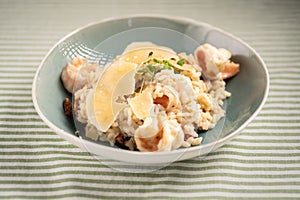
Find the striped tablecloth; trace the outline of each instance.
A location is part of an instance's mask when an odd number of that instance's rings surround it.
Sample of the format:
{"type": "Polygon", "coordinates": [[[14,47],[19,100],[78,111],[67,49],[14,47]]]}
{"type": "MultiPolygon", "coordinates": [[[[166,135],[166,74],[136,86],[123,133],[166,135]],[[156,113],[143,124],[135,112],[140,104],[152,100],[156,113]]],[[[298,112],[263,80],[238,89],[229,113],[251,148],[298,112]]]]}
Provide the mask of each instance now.
{"type": "Polygon", "coordinates": [[[52,1],[26,0],[0,0],[0,199],[56,199],[60,198],[81,199],[89,198],[106,199],[162,198],[171,199],[203,198],[224,199],[260,198],[300,199],[300,44],[300,1],[217,1],[207,1],[191,0],[179,1],[171,0],[161,1],[157,0],[145,1],[132,0],[128,1],[116,0],[98,1],[56,0],[52,1]],[[34,109],[31,96],[32,81],[37,68],[47,51],[63,36],[80,26],[109,17],[145,13],[154,13],[188,17],[214,25],[239,37],[256,49],[266,63],[270,74],[270,91],[268,99],[262,111],[250,125],[236,138],[203,159],[197,158],[173,164],[156,172],[140,174],[117,172],[100,163],[93,157],[61,138],[45,125],[34,109]]]}

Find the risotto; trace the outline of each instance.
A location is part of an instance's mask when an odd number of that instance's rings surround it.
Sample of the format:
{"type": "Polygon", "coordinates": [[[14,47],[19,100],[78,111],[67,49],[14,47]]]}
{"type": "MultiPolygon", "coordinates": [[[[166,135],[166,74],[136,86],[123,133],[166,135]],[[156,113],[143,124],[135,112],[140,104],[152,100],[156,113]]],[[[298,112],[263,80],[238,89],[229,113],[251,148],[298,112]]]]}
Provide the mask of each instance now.
{"type": "Polygon", "coordinates": [[[124,149],[153,152],[158,151],[169,151],[184,147],[188,147],[201,144],[202,138],[198,136],[197,130],[211,130],[225,113],[222,107],[224,99],[228,98],[231,94],[225,90],[225,79],[233,77],[239,72],[239,65],[230,60],[231,54],[228,50],[215,47],[209,44],[203,44],[196,49],[193,56],[182,53],[177,54],[170,48],[159,46],[149,42],[138,42],[131,44],[124,50],[123,54],[117,57],[103,69],[96,63],[91,64],[84,58],[78,57],[68,63],[62,72],[61,79],[66,89],[73,94],[73,104],[72,109],[74,120],[84,125],[86,136],[94,140],[108,141],[112,145],[116,145],[124,149]]]}

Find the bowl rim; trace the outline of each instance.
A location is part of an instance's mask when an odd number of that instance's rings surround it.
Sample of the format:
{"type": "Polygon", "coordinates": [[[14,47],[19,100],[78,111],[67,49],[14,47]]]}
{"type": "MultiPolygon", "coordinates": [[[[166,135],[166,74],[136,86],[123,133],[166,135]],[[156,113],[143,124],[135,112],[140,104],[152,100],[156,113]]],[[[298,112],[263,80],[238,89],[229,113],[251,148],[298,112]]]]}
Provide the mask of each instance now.
{"type": "Polygon", "coordinates": [[[198,152],[202,150],[211,146],[214,150],[225,144],[225,142],[229,141],[243,130],[258,114],[262,109],[268,97],[270,84],[269,75],[267,67],[263,60],[257,52],[248,44],[232,34],[225,31],[217,27],[211,25],[207,23],[195,20],[190,18],[179,16],[166,15],[158,14],[136,14],[132,15],[127,15],[116,17],[111,17],[107,18],[87,24],[72,31],[63,37],[57,42],[56,42],[44,57],[37,69],[33,80],[32,87],[32,98],[35,109],[41,118],[55,133],[81,148],[86,151],[87,150],[80,138],[73,134],[61,129],[54,124],[44,115],[39,106],[37,99],[36,92],[37,88],[37,84],[39,77],[40,72],[44,64],[51,53],[63,42],[67,39],[79,32],[96,25],[112,21],[125,19],[136,18],[156,18],[160,19],[173,20],[179,22],[183,22],[194,25],[198,26],[202,26],[211,28],[237,41],[245,46],[255,54],[262,66],[265,74],[266,81],[266,85],[264,91],[264,95],[262,100],[260,104],[253,114],[239,127],[227,135],[213,142],[189,148],[178,149],[173,151],[155,152],[139,152],[126,150],[97,144],[93,143],[93,144],[97,145],[106,150],[125,153],[129,156],[151,156],[155,157],[157,156],[178,155],[176,154],[182,155],[186,151],[190,152],[191,151],[198,152]]]}

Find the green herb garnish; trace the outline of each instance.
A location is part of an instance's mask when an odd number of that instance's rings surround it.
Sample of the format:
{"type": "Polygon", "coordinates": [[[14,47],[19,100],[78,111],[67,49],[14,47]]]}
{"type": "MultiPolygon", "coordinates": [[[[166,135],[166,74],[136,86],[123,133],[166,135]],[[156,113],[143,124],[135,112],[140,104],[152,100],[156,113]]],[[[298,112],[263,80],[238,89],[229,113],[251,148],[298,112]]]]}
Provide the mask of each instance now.
{"type": "Polygon", "coordinates": [[[175,72],[175,69],[173,68],[173,64],[172,64],[167,60],[159,60],[155,58],[147,58],[149,59],[142,64],[146,67],[144,67],[136,72],[143,74],[147,74],[147,73],[151,75],[152,77],[153,78],[157,72],[159,72],[161,70],[172,70],[172,68],[175,72]]]}
{"type": "Polygon", "coordinates": [[[151,65],[153,64],[148,64],[147,67],[153,76],[156,72],[156,70],[155,66],[151,65]]]}
{"type": "Polygon", "coordinates": [[[156,63],[160,63],[160,61],[158,59],[154,58],[153,57],[153,61],[156,63]]]}
{"type": "Polygon", "coordinates": [[[137,72],[141,74],[148,73],[150,71],[147,69],[141,69],[137,71],[137,72]]]}
{"type": "Polygon", "coordinates": [[[155,66],[151,64],[145,63],[143,64],[146,64],[146,67],[138,70],[137,73],[142,74],[147,74],[147,73],[151,75],[152,77],[153,78],[157,72],[155,66]]]}
{"type": "Polygon", "coordinates": [[[186,60],[183,58],[181,59],[177,62],[178,65],[183,66],[184,63],[185,65],[186,60]]]}
{"type": "Polygon", "coordinates": [[[163,60],[163,69],[169,69],[169,70],[173,68],[172,64],[170,64],[168,60],[163,60]]]}

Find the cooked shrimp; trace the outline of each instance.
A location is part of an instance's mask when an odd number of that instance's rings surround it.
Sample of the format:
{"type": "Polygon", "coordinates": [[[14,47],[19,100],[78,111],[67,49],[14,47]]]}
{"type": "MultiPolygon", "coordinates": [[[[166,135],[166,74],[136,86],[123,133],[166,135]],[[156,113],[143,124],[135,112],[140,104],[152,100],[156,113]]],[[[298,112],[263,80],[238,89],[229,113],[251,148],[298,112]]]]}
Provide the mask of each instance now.
{"type": "Polygon", "coordinates": [[[96,71],[98,66],[95,62],[95,64],[89,64],[87,60],[87,59],[78,56],[67,64],[64,68],[61,74],[61,79],[66,90],[72,93],[81,88],[89,83],[90,78],[89,74],[96,71]]]}
{"type": "Polygon", "coordinates": [[[237,64],[233,62],[231,62],[227,63],[224,67],[223,72],[222,70],[221,76],[223,80],[231,77],[235,75],[239,72],[239,64],[237,64]]]}
{"type": "Polygon", "coordinates": [[[159,104],[165,108],[168,108],[169,102],[169,97],[165,95],[161,96],[163,97],[158,97],[154,99],[154,104],[159,104]]]}
{"type": "Polygon", "coordinates": [[[174,109],[180,109],[181,107],[181,106],[178,93],[175,89],[169,86],[157,86],[155,90],[153,95],[154,97],[153,103],[155,104],[159,104],[166,109],[167,112],[174,111],[174,109]]]}
{"type": "Polygon", "coordinates": [[[182,145],[184,138],[184,134],[180,126],[176,120],[168,120],[166,114],[160,111],[157,115],[153,115],[145,120],[144,124],[137,129],[135,133],[135,140],[137,147],[140,151],[147,151],[151,152],[156,151],[168,151],[176,149],[182,145]]]}
{"type": "Polygon", "coordinates": [[[79,71],[83,64],[87,63],[87,60],[84,58],[80,57],[76,57],[76,58],[69,62],[64,68],[61,74],[61,79],[66,90],[70,92],[71,94],[73,91],[73,90],[75,82],[77,76],[79,71]]]}
{"type": "Polygon", "coordinates": [[[205,44],[200,46],[195,50],[194,54],[197,64],[201,67],[206,78],[211,80],[216,79],[223,79],[223,80],[234,76],[235,75],[239,72],[239,64],[237,64],[229,60],[231,56],[231,54],[228,50],[221,48],[218,49],[213,46],[209,44],[205,44]]]}

